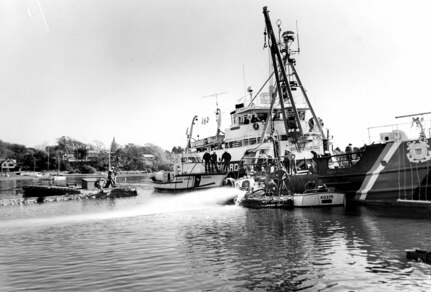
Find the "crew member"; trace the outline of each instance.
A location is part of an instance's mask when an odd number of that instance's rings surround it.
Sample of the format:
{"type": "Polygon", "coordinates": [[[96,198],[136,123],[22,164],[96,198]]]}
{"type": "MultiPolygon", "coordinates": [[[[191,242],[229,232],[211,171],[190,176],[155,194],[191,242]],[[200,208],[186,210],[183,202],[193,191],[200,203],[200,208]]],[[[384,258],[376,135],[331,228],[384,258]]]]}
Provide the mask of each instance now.
{"type": "Polygon", "coordinates": [[[296,167],[295,156],[293,153],[289,153],[288,156],[290,167],[289,172],[292,174],[297,173],[296,167]]]}
{"type": "Polygon", "coordinates": [[[292,153],[288,150],[285,150],[283,162],[284,166],[285,167],[288,174],[290,174],[290,161],[289,156],[290,158],[289,154],[292,153]]]}
{"type": "Polygon", "coordinates": [[[221,159],[222,164],[223,162],[223,170],[224,172],[228,172],[231,159],[231,155],[226,151],[225,151],[222,156],[221,159]]]}
{"type": "Polygon", "coordinates": [[[109,186],[116,187],[115,179],[116,175],[116,172],[114,168],[112,168],[108,170],[108,176],[107,181],[105,185],[105,188],[109,188],[109,186]]]}
{"type": "Polygon", "coordinates": [[[345,150],[346,156],[347,158],[349,168],[351,165],[352,167],[352,145],[353,144],[349,143],[345,150]]]}
{"type": "Polygon", "coordinates": [[[273,179],[270,179],[266,184],[266,191],[265,193],[269,196],[273,196],[278,195],[277,190],[277,186],[273,179]]]}
{"type": "Polygon", "coordinates": [[[214,151],[213,154],[211,156],[211,166],[212,172],[218,172],[217,161],[217,155],[214,151]]]}
{"type": "Polygon", "coordinates": [[[205,163],[205,171],[206,173],[210,173],[210,166],[211,156],[207,150],[203,156],[203,159],[205,163]]]}
{"type": "Polygon", "coordinates": [[[313,155],[312,160],[311,170],[313,173],[317,173],[317,161],[318,155],[315,151],[311,151],[312,155],[313,155]]]}

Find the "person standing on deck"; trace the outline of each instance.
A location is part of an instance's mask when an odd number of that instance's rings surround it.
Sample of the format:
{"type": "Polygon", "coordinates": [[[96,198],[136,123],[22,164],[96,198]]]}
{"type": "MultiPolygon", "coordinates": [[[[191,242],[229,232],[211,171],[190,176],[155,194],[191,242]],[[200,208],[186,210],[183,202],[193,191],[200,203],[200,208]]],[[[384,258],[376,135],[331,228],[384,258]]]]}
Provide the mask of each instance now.
{"type": "Polygon", "coordinates": [[[221,159],[222,164],[223,162],[223,170],[224,172],[228,172],[229,171],[229,167],[231,159],[231,155],[226,151],[225,151],[222,156],[221,159]]]}
{"type": "Polygon", "coordinates": [[[346,156],[348,162],[348,166],[351,167],[352,165],[352,145],[353,144],[349,143],[345,150],[346,156]]]}
{"type": "Polygon", "coordinates": [[[217,161],[217,155],[214,151],[213,154],[211,156],[211,166],[212,172],[218,172],[217,161]]]}
{"type": "Polygon", "coordinates": [[[290,158],[289,154],[292,153],[288,150],[285,150],[285,151],[283,159],[283,164],[286,169],[287,173],[290,174],[290,161],[289,157],[290,158]]]}
{"type": "Polygon", "coordinates": [[[288,155],[289,162],[290,166],[289,172],[292,174],[297,173],[295,157],[295,154],[294,154],[290,152],[288,155]]]}
{"type": "Polygon", "coordinates": [[[108,175],[107,182],[104,188],[109,188],[109,186],[116,187],[115,179],[116,173],[114,168],[108,170],[108,175]]]}
{"type": "Polygon", "coordinates": [[[205,163],[205,173],[210,173],[210,166],[211,156],[207,150],[203,156],[203,159],[205,163]]]}
{"type": "Polygon", "coordinates": [[[317,165],[318,165],[317,162],[318,155],[315,151],[311,151],[312,155],[313,155],[312,160],[311,169],[310,169],[313,173],[317,173],[318,172],[317,165]]]}

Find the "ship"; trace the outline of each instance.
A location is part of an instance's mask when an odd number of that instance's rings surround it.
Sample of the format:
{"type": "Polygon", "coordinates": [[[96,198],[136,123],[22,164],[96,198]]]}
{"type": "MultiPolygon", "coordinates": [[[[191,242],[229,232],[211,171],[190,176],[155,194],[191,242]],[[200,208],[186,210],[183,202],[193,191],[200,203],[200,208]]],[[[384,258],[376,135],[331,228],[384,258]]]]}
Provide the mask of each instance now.
{"type": "Polygon", "coordinates": [[[409,207],[424,208],[430,210],[431,206],[431,179],[430,122],[423,119],[431,112],[395,117],[399,118],[412,118],[411,123],[398,124],[369,128],[375,131],[382,131],[378,133],[379,141],[362,147],[357,151],[321,157],[316,159],[318,178],[328,186],[345,194],[348,205],[375,205],[395,207],[409,207]],[[413,129],[417,129],[416,133],[406,135],[413,129]]]}
{"type": "Polygon", "coordinates": [[[186,155],[193,153],[199,156],[201,163],[204,153],[215,153],[219,159],[220,168],[224,169],[227,178],[237,178],[246,175],[251,171],[261,171],[262,165],[258,160],[263,157],[281,160],[287,152],[292,161],[288,170],[289,175],[296,176],[296,179],[292,179],[296,192],[304,192],[304,183],[309,179],[303,174],[310,174],[312,169],[313,157],[330,151],[331,142],[329,132],[324,126],[323,120],[316,115],[296,68],[296,61],[294,57],[300,52],[299,45],[295,47],[295,33],[291,31],[284,31],[278,26],[278,39],[270,21],[268,10],[264,7],[263,12],[265,19],[265,33],[264,47],[268,48],[271,54],[273,71],[256,93],[249,87],[244,101],[236,104],[234,110],[230,112],[230,126],[222,131],[221,126],[221,111],[217,104],[215,120],[217,124],[217,130],[215,135],[196,139],[192,136],[194,123],[198,120],[196,115],[187,134],[186,155]],[[226,152],[230,155],[230,160],[220,160],[226,152]]]}
{"type": "Polygon", "coordinates": [[[222,186],[226,177],[227,173],[215,168],[205,169],[201,156],[190,152],[186,149],[187,153],[175,156],[176,162],[174,165],[173,171],[158,171],[152,178],[152,184],[155,190],[161,192],[176,192],[203,189],[222,186]]]}

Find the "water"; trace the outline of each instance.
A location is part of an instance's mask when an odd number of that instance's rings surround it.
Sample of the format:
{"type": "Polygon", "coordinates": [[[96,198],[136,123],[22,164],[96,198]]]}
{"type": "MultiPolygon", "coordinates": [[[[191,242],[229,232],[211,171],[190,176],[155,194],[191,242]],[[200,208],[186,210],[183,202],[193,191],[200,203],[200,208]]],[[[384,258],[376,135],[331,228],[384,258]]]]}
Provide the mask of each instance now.
{"type": "Polygon", "coordinates": [[[431,265],[405,260],[405,249],[417,248],[430,249],[431,231],[429,218],[402,218],[392,215],[389,210],[361,208],[348,212],[341,207],[328,209],[264,210],[252,210],[222,204],[234,195],[233,189],[214,189],[177,195],[157,194],[146,184],[136,184],[140,196],[126,199],[73,201],[6,207],[0,208],[0,291],[7,291],[383,291],[429,291],[431,287],[431,265]]]}

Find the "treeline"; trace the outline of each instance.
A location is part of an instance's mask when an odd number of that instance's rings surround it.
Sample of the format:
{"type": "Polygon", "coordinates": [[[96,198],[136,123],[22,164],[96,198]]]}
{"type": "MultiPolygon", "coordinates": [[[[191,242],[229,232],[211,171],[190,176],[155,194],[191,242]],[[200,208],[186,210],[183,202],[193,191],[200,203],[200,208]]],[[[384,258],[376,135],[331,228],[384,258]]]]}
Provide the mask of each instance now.
{"type": "Polygon", "coordinates": [[[170,170],[173,164],[173,154],[182,152],[184,150],[180,147],[174,147],[171,152],[167,151],[156,145],[148,143],[143,146],[137,145],[130,143],[122,146],[113,141],[108,149],[104,147],[103,143],[96,141],[92,144],[83,143],[75,139],[64,136],[57,139],[57,144],[53,145],[41,145],[33,148],[29,148],[23,145],[4,142],[0,140],[0,160],[13,159],[18,163],[15,170],[30,171],[42,171],[55,170],[66,171],[70,173],[76,172],[87,173],[98,171],[106,171],[110,165],[125,171],[147,171],[170,170]]]}

